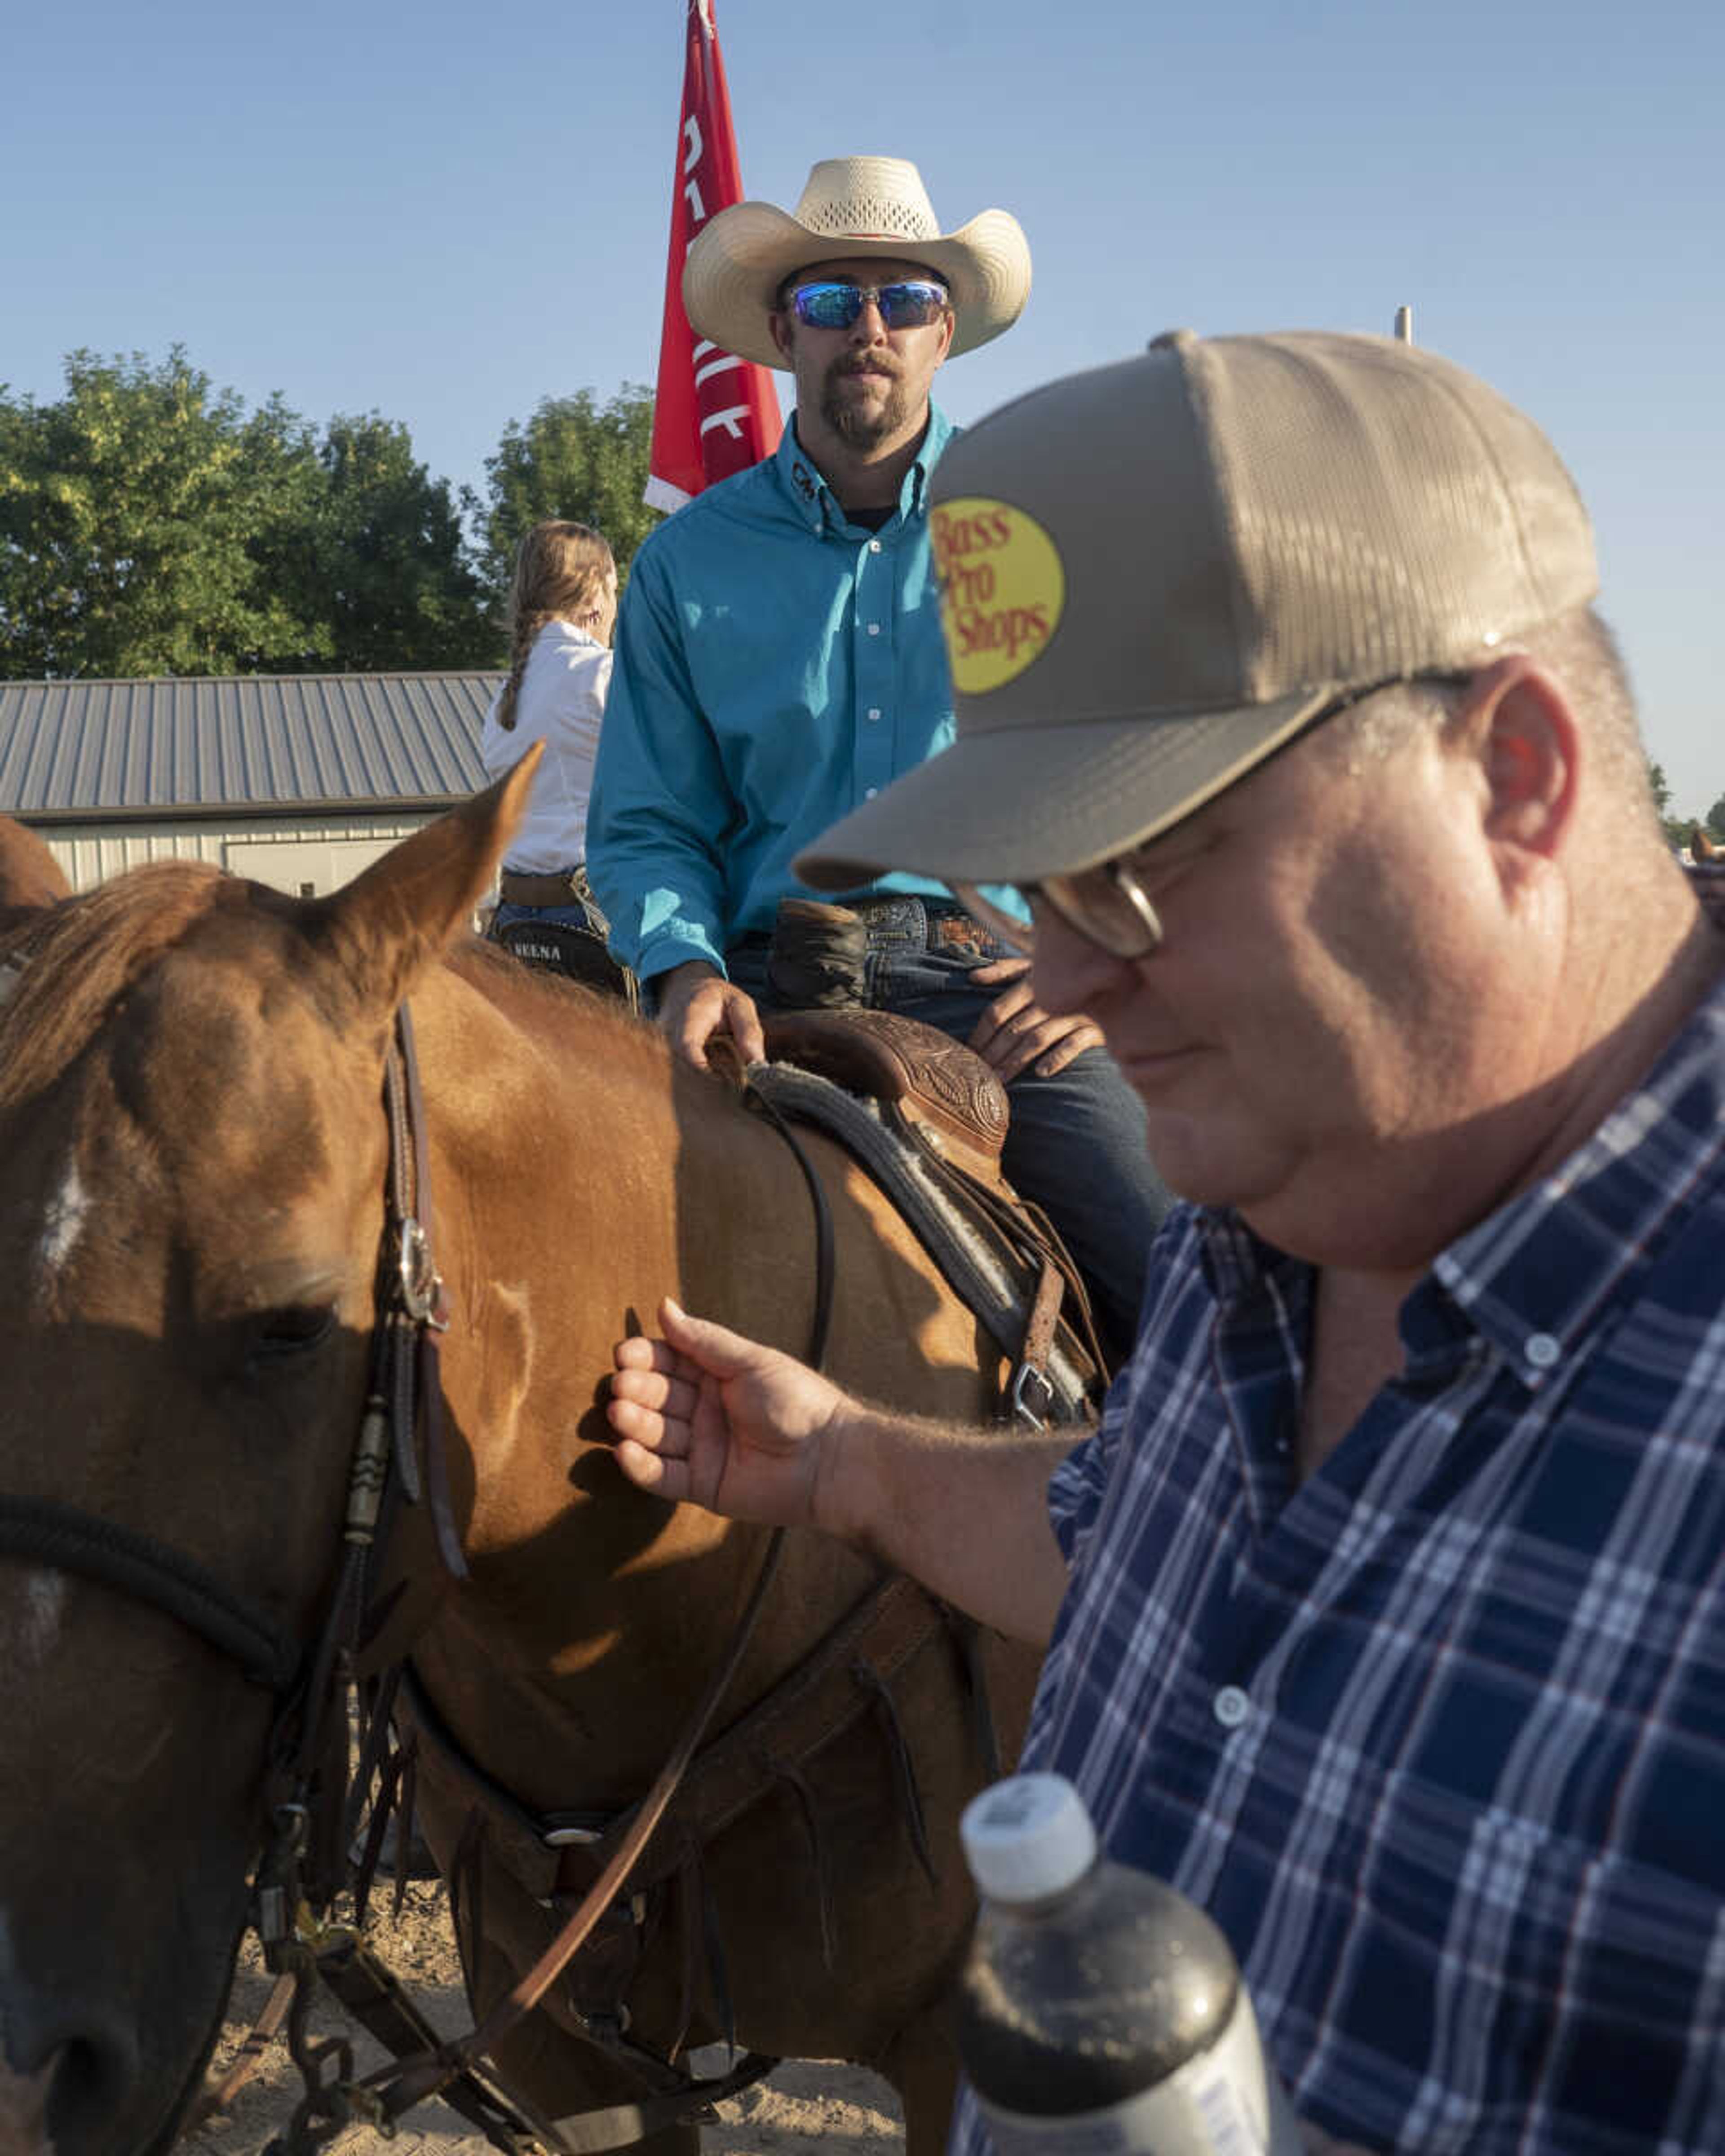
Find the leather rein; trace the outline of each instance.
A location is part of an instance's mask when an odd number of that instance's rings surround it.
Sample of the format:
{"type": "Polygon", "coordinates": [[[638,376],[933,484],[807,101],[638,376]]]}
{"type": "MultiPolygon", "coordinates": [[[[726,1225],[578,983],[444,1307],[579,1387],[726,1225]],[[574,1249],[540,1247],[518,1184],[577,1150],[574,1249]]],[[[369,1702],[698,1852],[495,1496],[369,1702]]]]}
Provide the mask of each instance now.
{"type": "MultiPolygon", "coordinates": [[[[306,2156],[359,2116],[392,2138],[404,2112],[438,2095],[511,2156],[543,2148],[555,2156],[578,2156],[625,2144],[759,2078],[778,2061],[762,2054],[744,2053],[728,2073],[640,2104],[609,2107],[551,2123],[506,2084],[487,2055],[535,2009],[613,1905],[682,1783],[742,1659],[780,1566],[785,1530],[773,1530],[747,1601],[720,1665],[609,1861],[536,1963],[482,2020],[461,2037],[441,2041],[407,2005],[399,1985],[350,1932],[300,1924],[296,1938],[261,1908],[258,1928],[273,1967],[299,1968],[303,1985],[315,1966],[397,2054],[393,2062],[361,2080],[322,2081],[320,2061],[328,2054],[347,2064],[349,2047],[339,2041],[295,2048],[307,2090],[285,2142],[271,2145],[288,2156],[306,2156]],[[418,2050],[401,2047],[403,2030],[426,2040],[418,2050]]],[[[457,1578],[466,1571],[449,1515],[441,1451],[435,1336],[447,1326],[440,1281],[432,1259],[424,1123],[407,1007],[398,1016],[399,1051],[385,1067],[390,1115],[393,1212],[399,1223],[399,1301],[379,1319],[380,1333],[411,1324],[420,1351],[429,1498],[445,1564],[457,1578]],[[410,1157],[414,1168],[410,1187],[398,1179],[410,1157]]],[[[826,1194],[803,1147],[769,1102],[762,1108],[792,1149],[810,1193],[816,1226],[816,1289],[810,1360],[824,1363],[834,1295],[834,1234],[826,1194]]],[[[397,1354],[393,1456],[407,1496],[415,1497],[411,1357],[397,1354]]],[[[374,1392],[355,1463],[356,1488],[374,1410],[382,1404],[374,1392]]],[[[325,1637],[332,1634],[347,1597],[339,1588],[325,1637]]],[[[300,1804],[277,1808],[292,1835],[300,1804]]],[[[403,1845],[412,1825],[400,1820],[403,1845]]]]}

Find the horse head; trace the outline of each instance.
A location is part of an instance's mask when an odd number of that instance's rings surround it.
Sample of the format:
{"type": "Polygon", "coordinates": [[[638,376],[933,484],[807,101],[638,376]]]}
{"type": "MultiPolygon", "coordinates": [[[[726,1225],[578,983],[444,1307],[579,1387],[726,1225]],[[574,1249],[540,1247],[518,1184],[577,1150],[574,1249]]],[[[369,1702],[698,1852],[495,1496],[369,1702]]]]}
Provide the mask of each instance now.
{"type": "Polygon", "coordinates": [[[0,2146],[21,2156],[158,2150],[169,2143],[218,2031],[264,1829],[270,1751],[291,1711],[293,1665],[316,1632],[339,1547],[357,1403],[365,1393],[389,1143],[380,1087],[395,1014],[466,925],[519,819],[537,757],[531,752],[506,780],[418,834],[327,900],[295,900],[188,863],[142,868],[79,898],[21,882],[0,936],[38,899],[63,901],[33,921],[0,1013],[0,1620],[9,1670],[8,1742],[0,1753],[0,2146]]]}

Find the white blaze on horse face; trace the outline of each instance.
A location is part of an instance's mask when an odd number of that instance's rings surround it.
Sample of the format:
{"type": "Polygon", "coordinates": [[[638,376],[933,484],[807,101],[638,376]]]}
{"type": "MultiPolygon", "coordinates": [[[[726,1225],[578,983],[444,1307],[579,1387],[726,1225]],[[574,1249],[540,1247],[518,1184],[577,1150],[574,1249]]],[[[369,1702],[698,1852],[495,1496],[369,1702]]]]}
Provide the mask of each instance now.
{"type": "Polygon", "coordinates": [[[68,1264],[81,1235],[90,1207],[75,1158],[69,1162],[59,1187],[48,1204],[38,1256],[40,1270],[51,1282],[68,1264]]]}
{"type": "Polygon", "coordinates": [[[13,1653],[18,1661],[34,1666],[46,1663],[58,1640],[66,1591],[65,1576],[53,1570],[33,1570],[23,1575],[18,1589],[19,1605],[13,1624],[0,1628],[0,1640],[10,1633],[13,1653]]]}

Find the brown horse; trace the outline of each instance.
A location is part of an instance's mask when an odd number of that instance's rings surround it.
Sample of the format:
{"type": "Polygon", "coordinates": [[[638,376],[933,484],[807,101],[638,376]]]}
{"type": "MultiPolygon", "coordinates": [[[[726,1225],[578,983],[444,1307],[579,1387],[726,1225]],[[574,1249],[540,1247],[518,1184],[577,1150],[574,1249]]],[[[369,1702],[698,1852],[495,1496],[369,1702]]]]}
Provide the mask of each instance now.
{"type": "MultiPolygon", "coordinates": [[[[650,1027],[483,949],[464,934],[524,803],[531,758],[498,787],[413,836],[331,898],[295,901],[197,865],[157,864],[33,917],[0,1016],[0,1482],[12,1510],[92,1514],[195,1566],[296,1642],[315,1635],[339,1543],[349,1456],[366,1394],[388,1143],[380,1088],[394,1012],[411,998],[449,1322],[441,1355],[451,1491],[470,1577],[434,1598],[412,1647],[419,1722],[457,1742],[503,1792],[506,1820],[616,1815],[638,1799],[677,1740],[760,1567],[763,1535],[634,1491],[608,1455],[602,1409],[613,1344],[665,1295],[803,1353],[814,1308],[814,1218],[802,1173],[782,1138],[720,1083],[675,1067],[650,1027]]],[[[110,2156],[167,2147],[218,2029],[259,1850],[274,1699],[216,1630],[15,1535],[0,1547],[10,1727],[0,1760],[0,2148],[21,2156],[110,2156]]],[[[623,2019],[638,2057],[736,2034],[761,2051],[869,2063],[899,2087],[918,2156],[939,2147],[953,2071],[942,2002],[970,1918],[955,1817],[986,1774],[957,1647],[936,1622],[834,1738],[762,1772],[672,1881],[637,1906],[623,2019]],[[916,1861],[918,1799],[934,1880],[916,1861]]],[[[999,1361],[875,1188],[822,1139],[807,1140],[834,1216],[838,1291],[827,1365],[841,1383],[973,1420],[992,1399],[999,1361]]],[[[421,1815],[439,1861],[470,1884],[458,1928],[475,2005],[493,2005],[557,1926],[426,1756],[421,1815]]],[[[795,1534],[717,1722],[733,1732],[871,1586],[871,1567],[846,1547],[795,1534]]],[[[578,1985],[560,1981],[497,2056],[548,2116],[641,2093],[635,2071],[582,2033],[578,1985]]],[[[1009,1743],[1029,1695],[1029,1657],[988,1643],[1009,1743]]],[[[681,2124],[644,2144],[665,2155],[699,2147],[681,2124]]]]}

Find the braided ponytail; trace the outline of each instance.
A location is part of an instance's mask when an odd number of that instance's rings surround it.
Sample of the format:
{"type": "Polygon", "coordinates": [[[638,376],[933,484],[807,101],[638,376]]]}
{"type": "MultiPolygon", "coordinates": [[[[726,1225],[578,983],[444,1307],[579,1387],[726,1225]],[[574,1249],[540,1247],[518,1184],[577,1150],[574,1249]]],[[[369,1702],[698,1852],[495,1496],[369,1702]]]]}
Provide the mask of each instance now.
{"type": "Polygon", "coordinates": [[[499,701],[498,725],[506,731],[514,729],[516,702],[526,667],[539,634],[550,622],[562,619],[587,628],[602,619],[605,580],[615,569],[611,551],[602,534],[589,526],[560,520],[545,520],[531,527],[518,545],[507,609],[511,642],[511,668],[499,701]]]}

